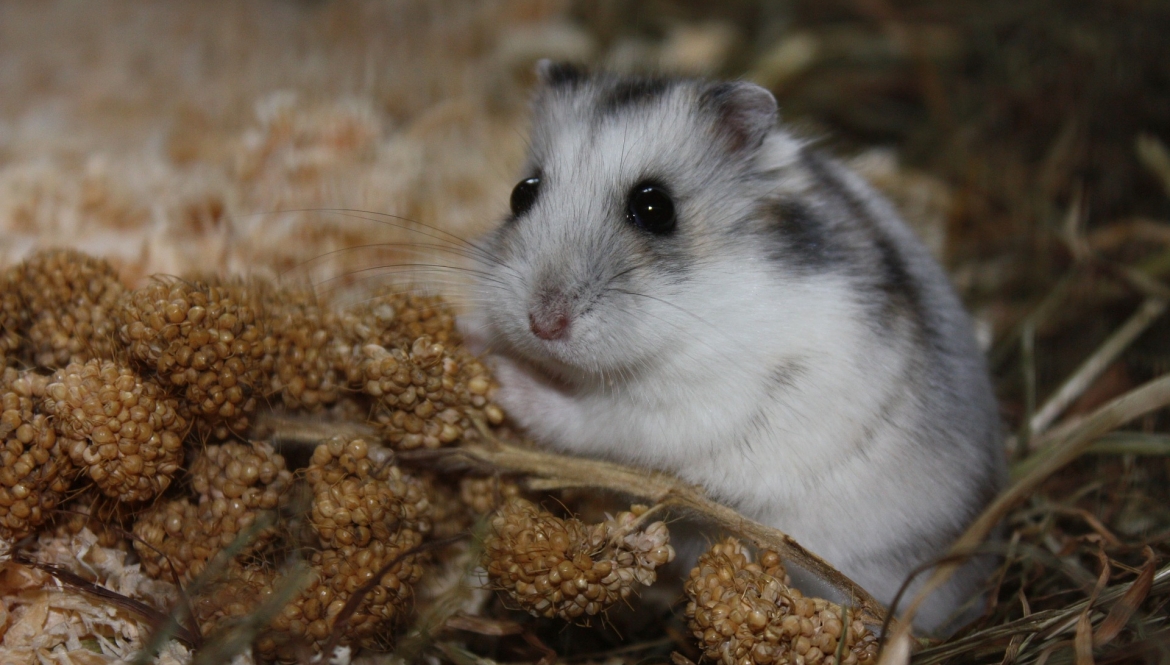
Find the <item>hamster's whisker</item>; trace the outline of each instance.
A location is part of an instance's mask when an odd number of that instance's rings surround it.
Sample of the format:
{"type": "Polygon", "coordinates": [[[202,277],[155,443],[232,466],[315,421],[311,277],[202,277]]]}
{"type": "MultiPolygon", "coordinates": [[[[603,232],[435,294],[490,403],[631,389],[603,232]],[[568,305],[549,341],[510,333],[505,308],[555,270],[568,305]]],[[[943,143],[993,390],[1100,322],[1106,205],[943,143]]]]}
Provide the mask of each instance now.
{"type": "Polygon", "coordinates": [[[624,175],[624,164],[627,154],[627,143],[629,127],[628,123],[623,126],[623,133],[621,155],[619,159],[618,172],[618,178],[620,182],[623,179],[624,175]]]}
{"type": "MultiPolygon", "coordinates": [[[[335,286],[324,289],[320,292],[320,296],[338,304],[344,308],[351,307],[353,303],[382,298],[388,293],[396,293],[408,290],[419,295],[429,295],[440,296],[446,305],[473,305],[477,301],[466,301],[462,299],[450,298],[448,288],[458,288],[428,280],[424,282],[404,281],[396,283],[394,289],[380,290],[372,290],[364,289],[349,291],[342,286],[335,286]]],[[[361,282],[375,282],[380,277],[392,278],[393,275],[376,275],[363,278],[361,282]]]]}
{"type": "Polygon", "coordinates": [[[619,278],[624,276],[640,268],[646,267],[647,263],[643,263],[639,264],[635,264],[609,277],[606,284],[611,284],[619,278]]]}
{"type": "Polygon", "coordinates": [[[463,249],[446,245],[424,243],[394,242],[374,243],[344,247],[329,251],[304,260],[285,270],[280,272],[279,276],[283,278],[289,274],[306,268],[329,257],[345,253],[358,252],[364,250],[384,249],[403,250],[410,252],[416,255],[425,254],[429,251],[443,252],[455,256],[475,261],[475,256],[463,249]]]}
{"type": "MultiPolygon", "coordinates": [[[[613,287],[609,287],[604,290],[636,297],[640,297],[662,303],[710,327],[738,347],[746,351],[747,347],[729,335],[701,317],[673,303],[661,298],[641,293],[613,287]]],[[[745,365],[734,355],[710,345],[699,336],[692,333],[684,326],[649,312],[642,311],[643,315],[649,316],[688,334],[688,336],[731,363],[743,369],[751,369],[745,365]]]]}
{"type": "Polygon", "coordinates": [[[230,218],[266,217],[292,213],[316,213],[327,214],[350,219],[358,219],[421,235],[443,242],[458,241],[452,246],[464,245],[479,252],[476,256],[493,263],[497,263],[498,259],[483,247],[471,241],[449,232],[439,227],[401,216],[357,209],[337,208],[293,208],[235,216],[230,218]],[[414,225],[397,224],[381,219],[364,216],[388,217],[414,225]],[[426,233],[416,227],[435,231],[444,235],[434,235],[426,233]]]}
{"type": "Polygon", "coordinates": [[[315,212],[335,215],[352,219],[359,219],[414,233],[437,240],[448,242],[454,241],[474,251],[476,255],[492,263],[501,264],[501,260],[479,244],[436,226],[423,223],[419,221],[397,215],[357,209],[339,208],[309,208],[305,209],[281,211],[285,212],[315,212]],[[397,224],[387,219],[397,220],[406,224],[397,224]],[[426,233],[421,229],[425,229],[436,233],[426,233]]]}
{"type": "Polygon", "coordinates": [[[439,263],[421,263],[405,262],[403,263],[389,263],[374,265],[347,271],[339,275],[325,279],[316,284],[324,284],[362,273],[385,269],[398,268],[410,269],[415,268],[427,269],[429,271],[447,271],[457,274],[471,274],[496,283],[503,282],[490,273],[477,269],[464,266],[455,266],[439,263]]]}
{"type": "MultiPolygon", "coordinates": [[[[347,300],[346,304],[351,307],[363,304],[377,301],[383,296],[379,294],[377,294],[355,299],[347,300]]],[[[445,303],[448,305],[458,306],[462,305],[473,304],[475,303],[466,303],[449,299],[445,299],[445,303]]]]}
{"type": "MultiPolygon", "coordinates": [[[[323,291],[331,292],[344,287],[353,282],[359,282],[384,276],[434,273],[447,275],[469,273],[474,274],[478,272],[467,268],[438,264],[409,263],[399,264],[380,265],[351,271],[311,284],[316,290],[324,287],[323,291]]],[[[497,281],[490,275],[482,275],[481,279],[488,281],[497,281]]],[[[459,282],[448,282],[454,284],[459,284],[459,282]]]]}
{"type": "Polygon", "coordinates": [[[605,290],[613,291],[627,295],[644,298],[658,302],[674,309],[701,323],[734,342],[742,348],[746,348],[710,322],[682,307],[663,298],[616,287],[607,287],[605,290]]]}

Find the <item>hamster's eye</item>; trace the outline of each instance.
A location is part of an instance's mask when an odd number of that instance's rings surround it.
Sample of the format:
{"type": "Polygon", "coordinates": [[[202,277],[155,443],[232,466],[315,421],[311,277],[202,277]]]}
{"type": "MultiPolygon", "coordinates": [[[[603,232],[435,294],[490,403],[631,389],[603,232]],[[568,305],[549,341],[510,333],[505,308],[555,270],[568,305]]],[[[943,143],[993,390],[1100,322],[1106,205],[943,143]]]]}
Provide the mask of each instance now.
{"type": "Polygon", "coordinates": [[[513,216],[517,217],[521,216],[525,213],[532,207],[536,200],[541,182],[540,176],[535,176],[520,181],[514,188],[511,194],[510,205],[513,216]]]}
{"type": "Polygon", "coordinates": [[[627,219],[638,228],[657,235],[665,235],[670,233],[675,229],[676,223],[674,204],[669,194],[662,187],[652,184],[642,183],[635,186],[630,192],[627,209],[627,219]]]}

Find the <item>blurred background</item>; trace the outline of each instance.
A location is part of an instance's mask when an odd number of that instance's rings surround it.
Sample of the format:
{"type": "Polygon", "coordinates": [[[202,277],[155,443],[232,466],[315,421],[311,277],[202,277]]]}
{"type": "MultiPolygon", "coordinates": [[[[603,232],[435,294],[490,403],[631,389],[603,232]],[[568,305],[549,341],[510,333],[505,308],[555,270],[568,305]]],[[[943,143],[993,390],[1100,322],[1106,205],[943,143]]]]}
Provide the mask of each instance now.
{"type": "MultiPolygon", "coordinates": [[[[1044,430],[1058,413],[1075,416],[1170,370],[1170,325],[1163,320],[1170,260],[1170,4],[1164,0],[647,0],[504,0],[470,1],[332,0],[170,1],[0,0],[0,266],[12,264],[40,247],[71,246],[109,258],[131,283],[153,274],[264,272],[314,282],[323,292],[390,281],[419,256],[402,244],[436,242],[438,233],[473,238],[502,217],[523,156],[533,64],[543,56],[617,70],[751,79],[773,90],[790,127],[846,160],[894,201],[949,270],[974,315],[994,370],[1014,451],[1026,450],[1031,421],[1044,430]],[[1098,363],[1058,411],[1036,421],[1039,408],[1095,352],[1098,363]],[[1125,324],[1128,337],[1102,355],[1105,341],[1125,324]]],[[[1165,413],[1154,413],[1101,443],[1008,519],[1009,532],[1095,575],[1093,534],[1107,533],[1112,555],[1135,566],[1143,545],[1170,553],[1170,444],[1165,413]]],[[[1021,615],[1012,593],[1028,591],[1033,609],[1069,599],[1068,578],[1009,560],[996,621],[1021,615]]],[[[442,271],[435,288],[453,290],[458,272],[442,271]]]]}
{"type": "MultiPolygon", "coordinates": [[[[1062,300],[1032,323],[1046,352],[1034,357],[1040,392],[1097,344],[1142,297],[1125,281],[1098,279],[1104,263],[1125,265],[1157,279],[1170,267],[1170,44],[1170,3],[1154,0],[949,0],[725,0],[720,2],[603,0],[493,0],[484,2],[372,0],[282,0],[178,2],[4,0],[0,13],[0,263],[14,262],[36,247],[67,244],[110,257],[131,280],[156,272],[290,270],[331,287],[356,267],[389,266],[396,259],[370,251],[329,252],[358,245],[418,241],[419,233],[387,225],[428,225],[471,238],[500,218],[522,158],[533,63],[544,56],[618,70],[749,78],[775,91],[785,119],[799,132],[841,155],[894,199],[950,271],[979,320],[982,337],[1000,363],[1012,361],[1020,324],[1058,284],[1062,300]],[[399,215],[410,222],[328,212],[323,207],[399,215]]],[[[1004,388],[1008,411],[1024,409],[1023,383],[1012,379],[1004,388]]],[[[1148,374],[1163,354],[1139,345],[1148,374]]],[[[364,280],[396,271],[364,272],[364,280]]]]}

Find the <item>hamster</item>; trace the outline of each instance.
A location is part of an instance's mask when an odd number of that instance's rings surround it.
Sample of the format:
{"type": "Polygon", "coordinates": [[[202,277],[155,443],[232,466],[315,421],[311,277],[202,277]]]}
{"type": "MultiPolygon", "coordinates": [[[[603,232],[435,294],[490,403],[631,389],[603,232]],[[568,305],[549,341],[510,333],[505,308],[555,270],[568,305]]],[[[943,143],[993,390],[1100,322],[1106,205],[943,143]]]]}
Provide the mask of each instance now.
{"type": "MultiPolygon", "coordinates": [[[[755,520],[784,530],[888,604],[911,569],[940,555],[1000,488],[1006,475],[997,405],[971,322],[942,270],[888,202],[855,174],[780,127],[773,94],[753,83],[617,76],[542,61],[539,66],[530,151],[522,178],[511,194],[511,214],[484,239],[467,332],[490,352],[501,386],[497,398],[517,424],[541,443],[561,451],[672,472],[755,520]]],[[[935,631],[981,586],[989,561],[966,566],[922,608],[916,626],[935,631]]]]}

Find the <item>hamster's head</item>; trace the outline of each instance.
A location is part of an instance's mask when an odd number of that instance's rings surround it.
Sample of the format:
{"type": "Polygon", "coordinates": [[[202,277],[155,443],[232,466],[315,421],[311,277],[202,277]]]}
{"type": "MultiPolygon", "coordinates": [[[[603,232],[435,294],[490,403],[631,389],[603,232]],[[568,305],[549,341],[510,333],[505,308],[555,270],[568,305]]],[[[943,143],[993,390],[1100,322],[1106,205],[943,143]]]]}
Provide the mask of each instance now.
{"type": "Polygon", "coordinates": [[[703,320],[706,302],[716,297],[712,282],[726,283],[727,268],[743,258],[744,226],[757,216],[767,189],[767,168],[759,157],[777,122],[776,100],[767,90],[749,83],[591,75],[569,66],[541,63],[527,166],[511,195],[511,213],[486,240],[475,299],[480,331],[491,350],[521,360],[565,381],[625,375],[671,351],[710,322],[703,320]]]}

